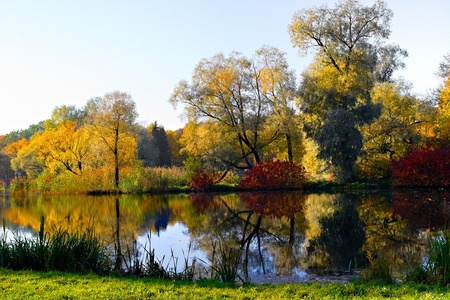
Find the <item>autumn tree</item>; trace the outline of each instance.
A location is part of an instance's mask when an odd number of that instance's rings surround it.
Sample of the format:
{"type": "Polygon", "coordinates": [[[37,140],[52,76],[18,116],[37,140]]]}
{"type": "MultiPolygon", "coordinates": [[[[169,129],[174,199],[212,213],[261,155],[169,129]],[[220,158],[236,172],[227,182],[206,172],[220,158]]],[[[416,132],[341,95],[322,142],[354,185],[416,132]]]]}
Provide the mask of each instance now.
{"type": "Polygon", "coordinates": [[[446,144],[450,143],[450,52],[444,56],[444,61],[440,65],[438,74],[443,78],[444,82],[442,86],[439,91],[438,108],[438,115],[435,130],[436,136],[440,144],[446,144]]]}
{"type": "Polygon", "coordinates": [[[242,156],[239,144],[234,133],[226,126],[218,122],[211,121],[199,123],[191,120],[185,127],[180,141],[183,146],[182,151],[186,154],[188,159],[185,162],[185,167],[190,171],[192,171],[201,165],[211,171],[226,171],[235,168],[241,168],[242,156]]]}
{"type": "Polygon", "coordinates": [[[278,136],[271,145],[274,145],[279,158],[284,158],[279,154],[286,153],[286,158],[289,162],[300,161],[303,155],[304,146],[303,145],[303,137],[300,127],[299,118],[295,104],[295,100],[298,95],[294,71],[289,69],[285,55],[276,48],[267,46],[264,46],[255,53],[255,62],[258,70],[260,70],[261,77],[260,81],[262,96],[268,99],[272,108],[272,112],[267,123],[267,131],[270,136],[273,131],[278,132],[278,136]]]}
{"type": "Polygon", "coordinates": [[[16,142],[10,144],[1,151],[5,154],[8,155],[11,161],[11,169],[18,175],[23,175],[25,172],[28,176],[32,177],[42,171],[44,167],[44,163],[39,159],[34,143],[24,138],[16,142]]]}
{"type": "Polygon", "coordinates": [[[409,92],[409,88],[406,84],[399,82],[378,82],[372,90],[371,95],[373,102],[382,104],[381,116],[370,124],[366,124],[360,127],[361,132],[364,138],[364,144],[363,149],[365,154],[361,156],[357,164],[360,176],[371,179],[376,179],[386,177],[390,175],[390,164],[392,160],[396,160],[405,155],[415,147],[425,141],[433,123],[434,109],[415,97],[409,92]]]}
{"type": "Polygon", "coordinates": [[[307,71],[303,73],[298,104],[304,116],[304,128],[308,136],[314,138],[319,147],[319,158],[331,159],[337,181],[347,182],[354,180],[354,164],[363,151],[363,137],[358,127],[370,123],[380,115],[381,105],[373,104],[370,93],[376,81],[390,81],[394,70],[403,66],[400,59],[408,53],[397,46],[383,44],[390,34],[390,22],[392,13],[381,0],[370,6],[364,6],[356,0],[340,1],[333,9],[325,6],[301,10],[295,15],[289,30],[293,44],[305,55],[309,49],[315,53],[314,60],[307,71]]]}
{"type": "Polygon", "coordinates": [[[227,57],[220,53],[209,59],[204,59],[196,66],[191,84],[184,80],[179,83],[171,97],[170,101],[175,105],[180,103],[185,105],[185,109],[190,121],[205,122],[217,122],[232,135],[237,142],[242,160],[250,167],[262,160],[262,149],[280,137],[281,127],[276,126],[267,132],[267,120],[273,113],[274,104],[292,101],[290,94],[292,82],[287,82],[292,79],[284,59],[284,54],[273,48],[264,47],[255,54],[255,59],[248,59],[239,53],[234,52],[227,57]],[[277,71],[268,69],[274,66],[278,67],[277,71]]]}
{"type": "Polygon", "coordinates": [[[45,121],[38,122],[40,123],[30,125],[27,129],[13,131],[7,134],[5,142],[7,146],[8,145],[23,139],[29,140],[33,135],[44,130],[45,121]]]}
{"type": "Polygon", "coordinates": [[[166,135],[168,140],[171,152],[172,165],[179,166],[181,166],[183,161],[183,156],[181,152],[181,146],[180,141],[183,131],[184,130],[180,129],[175,131],[169,130],[166,131],[166,135]]]}
{"type": "Polygon", "coordinates": [[[42,161],[46,169],[57,171],[66,170],[76,175],[81,175],[83,170],[90,162],[92,156],[91,137],[89,131],[84,127],[77,129],[76,123],[72,121],[67,121],[34,136],[31,141],[38,156],[40,161],[42,161]]]}
{"type": "Polygon", "coordinates": [[[137,113],[135,108],[135,104],[130,95],[126,93],[116,91],[114,92],[105,94],[99,103],[97,108],[91,112],[91,122],[93,130],[93,134],[98,137],[106,148],[107,153],[111,154],[114,162],[115,186],[119,187],[119,167],[124,164],[126,160],[131,161],[135,160],[136,142],[133,136],[133,125],[137,117],[137,113]]]}
{"type": "Polygon", "coordinates": [[[68,122],[72,122],[74,124],[81,124],[87,116],[87,111],[82,109],[78,109],[72,105],[62,105],[62,106],[54,108],[52,112],[51,118],[45,122],[45,128],[54,128],[61,124],[68,122]]]}

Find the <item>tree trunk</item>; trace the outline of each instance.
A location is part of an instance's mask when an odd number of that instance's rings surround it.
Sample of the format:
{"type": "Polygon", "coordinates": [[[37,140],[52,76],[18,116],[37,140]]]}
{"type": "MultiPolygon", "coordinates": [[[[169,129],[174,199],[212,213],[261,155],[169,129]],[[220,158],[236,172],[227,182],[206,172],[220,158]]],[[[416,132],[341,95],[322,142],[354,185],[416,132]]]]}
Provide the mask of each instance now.
{"type": "Polygon", "coordinates": [[[293,163],[293,154],[292,145],[291,136],[288,134],[286,134],[287,147],[288,153],[288,158],[289,162],[293,163]]]}

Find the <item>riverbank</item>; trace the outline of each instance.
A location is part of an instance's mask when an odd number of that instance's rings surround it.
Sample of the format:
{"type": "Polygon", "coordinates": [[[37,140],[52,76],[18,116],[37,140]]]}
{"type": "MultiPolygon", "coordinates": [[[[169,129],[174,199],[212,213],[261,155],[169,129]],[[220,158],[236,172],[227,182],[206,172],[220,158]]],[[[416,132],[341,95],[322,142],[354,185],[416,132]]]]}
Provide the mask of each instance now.
{"type": "Polygon", "coordinates": [[[313,299],[384,299],[388,298],[403,299],[450,299],[450,290],[444,287],[408,284],[404,285],[386,285],[375,283],[365,284],[358,282],[353,282],[346,284],[335,283],[329,284],[312,283],[308,284],[286,284],[274,285],[270,284],[258,285],[237,285],[223,284],[213,281],[202,281],[194,283],[186,282],[177,282],[152,279],[109,277],[103,277],[91,274],[84,275],[54,272],[43,273],[28,271],[12,271],[0,268],[0,294],[2,299],[156,299],[282,299],[302,298],[313,299]]]}

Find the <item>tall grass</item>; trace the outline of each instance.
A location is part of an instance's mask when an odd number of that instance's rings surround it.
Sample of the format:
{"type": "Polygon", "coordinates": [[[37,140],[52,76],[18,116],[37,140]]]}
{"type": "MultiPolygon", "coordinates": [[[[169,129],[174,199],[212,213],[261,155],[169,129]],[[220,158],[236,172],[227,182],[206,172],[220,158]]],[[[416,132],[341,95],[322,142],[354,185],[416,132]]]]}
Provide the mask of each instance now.
{"type": "Polygon", "coordinates": [[[367,257],[370,264],[368,268],[362,272],[361,277],[362,282],[380,281],[386,284],[390,284],[394,283],[394,280],[391,265],[382,257],[377,258],[373,256],[371,252],[367,251],[367,257]]]}
{"type": "MultiPolygon", "coordinates": [[[[11,191],[16,191],[24,193],[32,188],[37,191],[62,194],[91,193],[116,193],[118,191],[114,185],[114,172],[113,168],[103,167],[98,169],[84,170],[82,174],[77,175],[67,171],[58,173],[50,171],[45,171],[38,175],[35,180],[12,182],[11,191]]],[[[120,171],[120,188],[121,192],[138,194],[141,193],[162,192],[178,188],[182,188],[187,186],[189,182],[188,174],[182,167],[160,168],[145,168],[138,165],[133,168],[122,168],[120,171]]]]}
{"type": "Polygon", "coordinates": [[[177,188],[181,188],[186,187],[189,183],[189,177],[186,171],[182,167],[161,168],[163,167],[152,168],[137,167],[125,173],[124,177],[121,180],[120,186],[121,190],[127,193],[143,193],[162,192],[177,188]]]}
{"type": "Polygon", "coordinates": [[[439,284],[443,286],[447,286],[450,285],[450,230],[445,229],[440,232],[428,235],[428,246],[429,252],[428,256],[423,264],[414,266],[404,272],[403,277],[404,282],[409,282],[425,284],[439,284]]]}
{"type": "Polygon", "coordinates": [[[441,285],[446,285],[450,284],[450,231],[445,229],[441,234],[430,236],[428,238],[429,255],[426,263],[426,267],[429,272],[438,279],[441,285]]]}
{"type": "Polygon", "coordinates": [[[91,272],[101,275],[117,274],[122,275],[132,275],[142,277],[154,277],[173,280],[193,281],[195,272],[195,259],[189,265],[189,251],[185,260],[185,265],[183,270],[177,270],[178,258],[174,257],[173,252],[165,268],[162,260],[157,260],[153,250],[148,250],[146,245],[141,248],[146,255],[142,259],[139,254],[139,248],[136,242],[126,246],[124,253],[119,249],[102,240],[92,230],[69,232],[61,228],[56,229],[51,233],[45,233],[44,224],[44,218],[42,217],[38,236],[29,238],[14,233],[12,239],[8,240],[6,227],[3,219],[3,230],[0,234],[0,267],[16,270],[59,271],[78,273],[86,273],[91,272]]]}
{"type": "Polygon", "coordinates": [[[51,235],[45,233],[44,226],[44,218],[42,217],[38,236],[31,238],[24,237],[16,233],[10,242],[7,239],[5,226],[3,222],[3,231],[0,236],[0,266],[6,268],[17,270],[30,269],[40,271],[47,271],[51,270],[86,273],[91,271],[100,274],[105,274],[109,273],[110,260],[106,243],[97,238],[91,231],[77,232],[70,233],[62,229],[58,229],[51,235]]]}
{"type": "Polygon", "coordinates": [[[241,249],[233,249],[224,247],[221,243],[212,242],[212,253],[211,258],[208,263],[202,260],[201,261],[209,266],[211,270],[211,279],[221,280],[224,283],[234,283],[237,278],[241,279],[244,283],[244,280],[239,276],[239,272],[238,268],[241,258],[241,249]]]}

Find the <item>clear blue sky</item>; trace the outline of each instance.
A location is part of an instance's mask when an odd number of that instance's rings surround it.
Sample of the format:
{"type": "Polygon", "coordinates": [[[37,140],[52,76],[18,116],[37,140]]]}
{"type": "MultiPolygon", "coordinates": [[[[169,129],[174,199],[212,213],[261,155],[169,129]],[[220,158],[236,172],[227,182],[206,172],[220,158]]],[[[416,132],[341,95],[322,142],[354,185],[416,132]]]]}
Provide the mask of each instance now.
{"type": "MultiPolygon", "coordinates": [[[[78,1],[44,0],[0,0],[0,135],[14,130],[25,129],[30,125],[49,118],[55,106],[68,105],[83,106],[88,99],[117,90],[130,93],[136,103],[140,122],[145,125],[156,121],[167,129],[175,130],[184,126],[185,120],[180,119],[181,109],[176,110],[167,102],[176,84],[183,79],[190,80],[196,64],[203,58],[208,58],[219,52],[228,54],[232,51],[239,51],[248,56],[263,45],[275,46],[286,53],[290,67],[296,70],[297,76],[308,66],[311,57],[299,57],[296,49],[292,47],[287,29],[296,11],[316,5],[328,4],[334,6],[335,1],[321,0],[226,0],[217,1],[205,0],[177,1],[133,0],[78,1]]],[[[406,59],[407,69],[397,73],[413,84],[415,93],[425,93],[428,89],[435,88],[440,82],[435,73],[444,55],[450,51],[449,27],[450,0],[387,0],[387,4],[394,12],[391,41],[408,50],[410,57],[406,59]]],[[[375,1],[361,0],[363,4],[371,5],[375,1]]]]}

